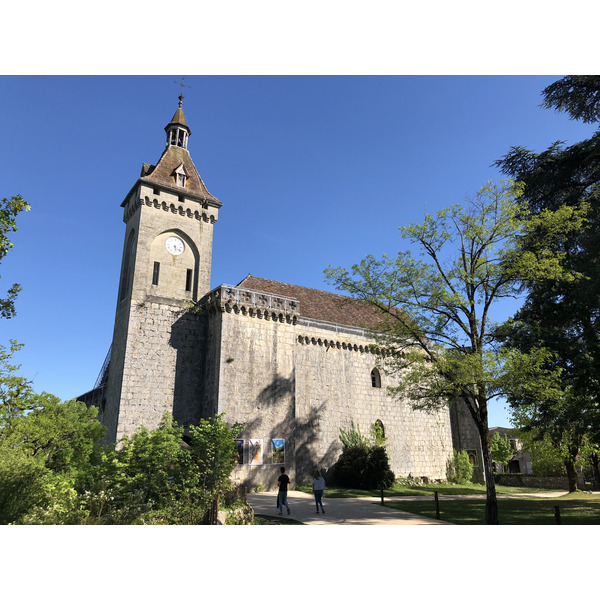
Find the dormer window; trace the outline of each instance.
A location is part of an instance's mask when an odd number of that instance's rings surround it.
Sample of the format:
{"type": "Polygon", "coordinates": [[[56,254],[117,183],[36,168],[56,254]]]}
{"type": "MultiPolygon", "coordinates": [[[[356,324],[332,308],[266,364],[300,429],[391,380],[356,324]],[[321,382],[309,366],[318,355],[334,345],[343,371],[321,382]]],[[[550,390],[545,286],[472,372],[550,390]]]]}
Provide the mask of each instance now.
{"type": "Polygon", "coordinates": [[[176,185],[180,187],[185,187],[188,175],[183,164],[180,164],[178,168],[173,172],[175,179],[176,185]]]}

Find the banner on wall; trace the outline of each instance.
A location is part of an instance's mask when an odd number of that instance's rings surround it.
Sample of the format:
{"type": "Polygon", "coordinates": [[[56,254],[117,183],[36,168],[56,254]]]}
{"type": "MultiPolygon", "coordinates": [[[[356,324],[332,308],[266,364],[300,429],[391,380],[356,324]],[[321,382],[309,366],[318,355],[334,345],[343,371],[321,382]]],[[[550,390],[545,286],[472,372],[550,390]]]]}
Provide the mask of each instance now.
{"type": "Polygon", "coordinates": [[[263,465],[263,439],[250,439],[248,449],[249,447],[249,456],[248,463],[251,465],[263,465]]]}
{"type": "Polygon", "coordinates": [[[285,443],[284,439],[272,439],[272,464],[285,464],[285,443]]]}

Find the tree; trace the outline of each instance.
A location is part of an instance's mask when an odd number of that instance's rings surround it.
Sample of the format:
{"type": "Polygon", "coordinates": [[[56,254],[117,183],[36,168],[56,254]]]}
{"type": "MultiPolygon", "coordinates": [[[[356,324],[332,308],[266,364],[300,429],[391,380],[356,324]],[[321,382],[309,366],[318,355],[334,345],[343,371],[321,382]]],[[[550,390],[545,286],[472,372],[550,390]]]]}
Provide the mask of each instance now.
{"type": "Polygon", "coordinates": [[[454,448],[452,459],[448,461],[447,470],[447,478],[449,482],[457,484],[464,484],[471,483],[474,469],[467,452],[463,450],[458,451],[454,448]]]}
{"type": "Polygon", "coordinates": [[[96,420],[97,410],[75,400],[62,403],[57,397],[46,393],[36,394],[31,386],[31,382],[15,373],[20,367],[11,363],[14,353],[20,348],[13,341],[10,352],[0,348],[0,524],[18,522],[69,523],[79,523],[78,482],[90,464],[91,458],[104,434],[104,427],[96,420]]]}
{"type": "Polygon", "coordinates": [[[501,437],[498,432],[495,432],[491,439],[490,447],[492,460],[497,463],[501,464],[505,467],[514,455],[514,451],[511,446],[510,441],[506,435],[501,437]]]}
{"type": "Polygon", "coordinates": [[[23,345],[18,343],[14,340],[10,340],[10,350],[0,345],[0,436],[9,431],[13,420],[27,412],[34,409],[37,405],[37,397],[33,391],[31,381],[18,373],[22,365],[13,365],[14,354],[19,351],[23,345]]]}
{"type": "MultiPolygon", "coordinates": [[[[4,258],[9,251],[14,247],[8,238],[7,233],[17,231],[16,220],[17,215],[21,212],[30,210],[30,205],[19,195],[14,195],[9,199],[3,198],[0,204],[0,261],[4,258]]],[[[11,318],[15,316],[15,300],[21,289],[20,284],[13,284],[8,290],[6,298],[0,300],[0,317],[11,318]]]]}
{"type": "Polygon", "coordinates": [[[538,276],[561,276],[560,260],[555,254],[526,252],[519,243],[526,227],[527,206],[518,202],[524,187],[509,180],[496,185],[489,183],[463,205],[455,205],[425,218],[425,222],[400,228],[403,237],[418,248],[425,260],[413,257],[410,251],[401,251],[395,259],[384,256],[380,261],[369,255],[349,273],[345,268],[328,268],[325,275],[337,288],[378,308],[383,316],[376,343],[384,353],[386,370],[400,374],[400,384],[388,390],[399,399],[407,398],[415,409],[436,410],[450,402],[462,402],[473,419],[481,441],[486,488],[486,523],[498,524],[498,512],[491,457],[488,421],[488,401],[502,394],[503,359],[495,335],[497,326],[491,319],[491,313],[496,303],[504,298],[517,296],[522,282],[538,276]]]}
{"type": "MultiPolygon", "coordinates": [[[[548,239],[544,230],[536,227],[530,227],[523,245],[533,249],[542,245],[554,252],[562,255],[563,268],[574,275],[556,280],[549,278],[539,278],[528,283],[526,300],[522,308],[504,330],[503,335],[506,345],[525,353],[544,347],[549,353],[545,366],[546,374],[560,368],[556,393],[542,397],[511,395],[510,400],[521,421],[542,439],[550,439],[567,451],[563,451],[571,489],[576,489],[574,461],[584,443],[589,447],[597,447],[600,442],[600,410],[599,391],[600,371],[600,265],[598,254],[600,239],[600,131],[596,131],[590,138],[567,147],[559,140],[543,152],[537,153],[520,146],[512,147],[506,155],[496,163],[505,174],[525,184],[522,200],[531,206],[531,219],[544,212],[556,215],[557,221],[567,209],[581,216],[580,225],[565,235],[548,239]]],[[[571,118],[594,124],[600,122],[600,76],[570,76],[558,80],[543,91],[543,106],[567,113],[571,118]]]]}
{"type": "Polygon", "coordinates": [[[170,413],[166,413],[157,429],[152,430],[142,427],[130,437],[123,437],[121,448],[105,458],[103,464],[94,477],[94,481],[104,483],[97,489],[94,504],[100,506],[96,499],[100,495],[109,499],[103,506],[102,523],[130,523],[201,524],[214,499],[229,487],[231,473],[237,461],[237,449],[235,440],[242,431],[239,425],[227,426],[222,414],[200,422],[197,426],[190,426],[187,436],[189,444],[183,444],[184,429],[175,422],[170,413]]]}

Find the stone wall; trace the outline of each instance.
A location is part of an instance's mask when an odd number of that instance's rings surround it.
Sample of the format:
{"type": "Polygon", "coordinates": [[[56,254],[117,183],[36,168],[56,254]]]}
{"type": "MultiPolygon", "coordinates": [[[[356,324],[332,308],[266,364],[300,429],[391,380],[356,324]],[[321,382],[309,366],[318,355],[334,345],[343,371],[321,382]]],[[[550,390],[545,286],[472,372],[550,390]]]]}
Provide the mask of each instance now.
{"type": "Polygon", "coordinates": [[[300,319],[296,331],[296,372],[298,415],[314,424],[308,444],[311,452],[298,458],[304,474],[309,474],[312,466],[329,469],[334,465],[342,451],[342,445],[339,439],[340,428],[348,430],[353,422],[365,434],[370,435],[370,427],[378,419],[383,424],[391,467],[396,476],[426,476],[432,479],[445,479],[447,460],[453,451],[448,411],[443,411],[433,414],[413,410],[408,403],[391,397],[386,389],[395,381],[387,376],[380,364],[379,357],[369,348],[373,340],[365,336],[364,330],[338,327],[333,333],[326,324],[300,319]],[[373,387],[371,373],[377,367],[382,387],[373,387]]]}
{"type": "Polygon", "coordinates": [[[117,441],[125,434],[130,435],[142,424],[151,429],[158,426],[165,412],[171,412],[176,420],[183,425],[197,422],[200,416],[200,376],[204,335],[202,323],[198,318],[185,312],[183,304],[149,297],[147,301],[132,308],[127,358],[123,372],[124,385],[121,394],[119,415],[116,437],[117,441]]]}
{"type": "Polygon", "coordinates": [[[294,483],[310,481],[313,468],[331,469],[343,449],[338,437],[340,428],[348,429],[353,421],[365,434],[369,434],[371,424],[379,419],[384,426],[392,468],[397,476],[425,476],[431,479],[445,479],[446,464],[453,451],[448,411],[431,414],[412,410],[408,404],[391,399],[385,391],[390,383],[381,370],[381,387],[373,387],[371,373],[378,364],[378,357],[369,350],[370,340],[362,329],[338,327],[300,318],[298,305],[293,300],[221,286],[202,302],[209,319],[212,342],[220,341],[220,357],[212,357],[209,362],[218,366],[218,412],[224,412],[229,423],[241,422],[245,424],[243,436],[247,446],[243,464],[235,468],[233,480],[266,489],[274,489],[281,464],[273,464],[271,446],[272,439],[285,439],[285,468],[294,483]],[[263,442],[263,465],[249,465],[249,439],[263,442]]]}
{"type": "MultiPolygon", "coordinates": [[[[510,486],[532,488],[554,489],[567,490],[569,489],[568,481],[567,477],[545,477],[522,473],[499,473],[494,475],[496,484],[510,486]]],[[[578,468],[577,475],[577,481],[578,489],[585,490],[589,488],[585,482],[582,470],[578,468]]]]}
{"type": "Polygon", "coordinates": [[[214,379],[218,369],[218,385],[211,386],[211,390],[218,394],[217,412],[225,413],[228,424],[242,423],[246,426],[242,435],[245,442],[244,464],[234,469],[233,478],[235,482],[243,482],[251,487],[274,488],[282,465],[295,482],[295,449],[298,425],[295,406],[294,339],[293,310],[270,305],[270,299],[252,297],[232,299],[227,297],[229,287],[221,286],[202,302],[209,322],[211,356],[208,369],[214,379]],[[273,465],[271,444],[272,439],[285,439],[285,463],[273,465]],[[252,450],[249,440],[262,440],[262,464],[250,464],[252,450]],[[214,348],[219,343],[218,355],[214,348]]]}
{"type": "Polygon", "coordinates": [[[472,463],[474,463],[473,478],[473,482],[484,482],[485,478],[483,466],[483,457],[479,433],[474,421],[463,400],[457,398],[451,406],[450,411],[453,445],[458,450],[464,450],[468,452],[472,463]]]}

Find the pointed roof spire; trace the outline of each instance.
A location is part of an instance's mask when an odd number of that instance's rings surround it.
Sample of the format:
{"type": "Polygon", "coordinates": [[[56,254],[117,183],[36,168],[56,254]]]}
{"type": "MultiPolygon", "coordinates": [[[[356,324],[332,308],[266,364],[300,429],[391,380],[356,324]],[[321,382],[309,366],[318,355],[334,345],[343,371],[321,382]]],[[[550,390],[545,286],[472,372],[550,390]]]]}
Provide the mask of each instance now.
{"type": "Polygon", "coordinates": [[[165,127],[165,131],[166,130],[173,126],[178,126],[186,128],[188,132],[188,135],[191,135],[191,130],[186,122],[185,117],[182,106],[183,102],[183,96],[179,96],[179,106],[169,124],[165,127]]]}

